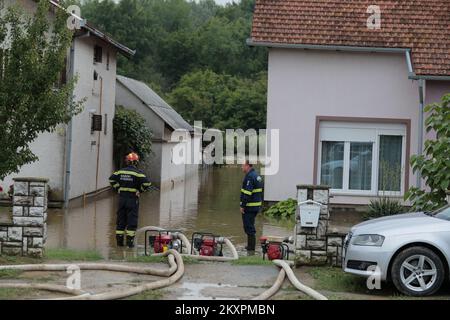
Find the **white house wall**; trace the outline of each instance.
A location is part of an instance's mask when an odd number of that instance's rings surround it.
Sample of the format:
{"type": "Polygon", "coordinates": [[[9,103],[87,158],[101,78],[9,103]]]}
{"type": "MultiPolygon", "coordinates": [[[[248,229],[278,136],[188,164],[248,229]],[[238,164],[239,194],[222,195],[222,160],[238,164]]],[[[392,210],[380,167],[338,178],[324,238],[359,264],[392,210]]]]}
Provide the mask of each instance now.
{"type": "MultiPolygon", "coordinates": [[[[316,116],[361,117],[411,119],[411,154],[417,151],[418,106],[418,83],[407,79],[407,67],[404,54],[357,53],[341,52],[290,50],[286,49],[270,49],[269,57],[267,129],[280,129],[280,165],[278,174],[265,177],[265,201],[277,201],[296,196],[296,184],[311,184],[314,180],[314,156],[316,116]]],[[[368,203],[368,197],[335,196],[332,201],[336,203],[368,203]]],[[[413,185],[416,179],[410,169],[409,185],[413,185]]]]}
{"type": "Polygon", "coordinates": [[[152,153],[149,157],[148,160],[145,161],[144,166],[144,170],[151,182],[159,185],[161,181],[161,173],[162,153],[162,149],[163,143],[158,141],[154,141],[153,143],[152,141],[152,153]]]}
{"type": "Polygon", "coordinates": [[[116,89],[116,106],[123,106],[130,110],[134,110],[144,117],[147,125],[152,131],[153,139],[159,140],[163,138],[164,132],[164,121],[145,104],[135,95],[131,92],[119,82],[117,82],[116,89]]]}
{"type": "Polygon", "coordinates": [[[63,199],[63,185],[64,163],[64,145],[65,140],[64,135],[64,126],[58,126],[58,129],[52,133],[43,133],[34,141],[30,145],[31,149],[39,159],[38,161],[33,163],[22,166],[19,173],[9,175],[2,181],[0,183],[4,190],[8,190],[9,186],[13,184],[13,178],[18,176],[25,177],[43,177],[49,179],[50,197],[52,199],[63,199]]]}
{"type": "Polygon", "coordinates": [[[78,81],[74,91],[76,99],[86,98],[83,112],[73,118],[72,149],[70,185],[70,199],[96,190],[97,156],[97,147],[100,142],[98,182],[97,189],[101,189],[110,185],[108,179],[113,170],[113,133],[112,120],[114,116],[115,108],[116,62],[116,51],[105,43],[93,37],[75,38],[74,72],[78,75],[78,81]],[[100,115],[100,91],[101,79],[103,79],[102,110],[103,122],[103,130],[105,125],[105,113],[107,116],[106,135],[102,129],[99,139],[98,132],[91,133],[91,111],[100,115]],[[102,63],[94,64],[93,60],[95,43],[103,47],[102,63]],[[106,55],[108,51],[110,55],[109,70],[106,69],[106,55]],[[93,76],[94,70],[98,73],[99,77],[95,84],[93,76]]]}
{"type": "Polygon", "coordinates": [[[165,187],[171,185],[176,182],[182,181],[185,179],[186,171],[186,164],[175,164],[172,160],[172,151],[176,143],[162,143],[162,154],[161,159],[162,157],[161,168],[161,187],[165,187]]]}

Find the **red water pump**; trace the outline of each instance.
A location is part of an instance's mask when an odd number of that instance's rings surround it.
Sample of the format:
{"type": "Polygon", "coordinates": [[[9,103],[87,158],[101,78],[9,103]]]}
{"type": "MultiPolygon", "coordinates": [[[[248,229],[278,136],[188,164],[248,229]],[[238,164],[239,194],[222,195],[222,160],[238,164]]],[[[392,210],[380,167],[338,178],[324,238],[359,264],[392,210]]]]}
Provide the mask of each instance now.
{"type": "Polygon", "coordinates": [[[191,254],[193,254],[195,249],[198,251],[199,255],[206,256],[223,256],[223,238],[215,235],[211,233],[195,232],[192,236],[192,243],[191,254]]]}
{"type": "Polygon", "coordinates": [[[153,247],[153,253],[163,253],[169,249],[173,249],[181,252],[183,244],[182,241],[175,235],[181,231],[177,230],[167,230],[157,231],[147,230],[145,234],[145,255],[149,255],[148,247],[153,247]]]}
{"type": "Polygon", "coordinates": [[[260,242],[262,249],[263,255],[263,259],[265,259],[266,254],[269,260],[272,260],[278,259],[283,260],[288,260],[289,258],[289,248],[285,241],[275,241],[273,240],[271,241],[267,239],[269,238],[264,236],[260,238],[260,242]]]}
{"type": "Polygon", "coordinates": [[[162,253],[168,250],[169,247],[172,240],[172,236],[168,234],[160,234],[155,237],[153,245],[154,251],[154,253],[162,253]]]}

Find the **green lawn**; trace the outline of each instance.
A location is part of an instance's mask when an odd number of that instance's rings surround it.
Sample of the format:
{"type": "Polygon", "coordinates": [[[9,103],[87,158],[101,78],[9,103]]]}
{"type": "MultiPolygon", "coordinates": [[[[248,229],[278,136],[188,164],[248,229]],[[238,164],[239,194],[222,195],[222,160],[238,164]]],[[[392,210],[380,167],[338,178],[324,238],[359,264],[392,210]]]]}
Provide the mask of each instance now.
{"type": "Polygon", "coordinates": [[[239,257],[239,259],[237,260],[232,260],[231,263],[233,265],[273,265],[273,262],[267,259],[263,260],[262,256],[256,255],[254,256],[247,256],[239,257]]]}
{"type": "MultiPolygon", "coordinates": [[[[168,260],[167,257],[157,256],[138,256],[136,257],[130,257],[126,259],[127,262],[148,263],[167,263],[168,260]]],[[[200,263],[200,261],[186,256],[183,256],[183,260],[184,264],[196,264],[200,263]]]]}
{"type": "Polygon", "coordinates": [[[315,267],[307,272],[315,279],[316,283],[315,289],[319,290],[323,290],[339,292],[362,293],[366,293],[368,290],[366,286],[366,279],[360,277],[345,273],[339,268],[327,267],[315,267]]]}
{"type": "Polygon", "coordinates": [[[94,250],[77,250],[62,248],[56,249],[46,249],[45,251],[44,258],[47,260],[55,260],[76,261],[95,261],[104,260],[100,253],[94,250]]]}
{"type": "Polygon", "coordinates": [[[160,300],[163,298],[164,294],[164,292],[158,289],[156,290],[148,290],[136,295],[134,295],[125,299],[126,300],[160,300]]]}
{"type": "Polygon", "coordinates": [[[7,288],[6,288],[0,288],[0,300],[18,300],[23,299],[24,296],[28,297],[33,296],[38,294],[38,290],[30,289],[7,288]]]}
{"type": "Polygon", "coordinates": [[[0,279],[9,278],[16,278],[21,275],[22,271],[21,270],[5,269],[4,270],[0,270],[0,279]]]}

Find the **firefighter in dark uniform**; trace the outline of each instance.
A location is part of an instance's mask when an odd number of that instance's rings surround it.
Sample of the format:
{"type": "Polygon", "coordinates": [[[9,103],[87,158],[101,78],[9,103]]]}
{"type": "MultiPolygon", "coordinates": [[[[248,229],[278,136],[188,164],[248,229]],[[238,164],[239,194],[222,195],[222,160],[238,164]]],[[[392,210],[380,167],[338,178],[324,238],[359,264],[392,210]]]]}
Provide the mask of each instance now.
{"type": "Polygon", "coordinates": [[[110,183],[114,190],[119,193],[119,206],[117,214],[116,235],[117,246],[124,246],[124,237],[126,233],[126,242],[128,247],[131,248],[134,246],[134,238],[138,224],[139,198],[140,193],[150,190],[151,184],[145,175],[136,167],[140,157],[135,153],[131,153],[126,156],[126,162],[127,166],[113,173],[109,179],[110,183]]]}
{"type": "Polygon", "coordinates": [[[240,209],[242,216],[244,230],[247,235],[248,240],[246,250],[249,251],[255,251],[256,239],[255,219],[262,206],[263,196],[263,182],[262,178],[253,167],[253,165],[247,160],[242,166],[242,170],[246,174],[243,181],[240,198],[240,209]]]}

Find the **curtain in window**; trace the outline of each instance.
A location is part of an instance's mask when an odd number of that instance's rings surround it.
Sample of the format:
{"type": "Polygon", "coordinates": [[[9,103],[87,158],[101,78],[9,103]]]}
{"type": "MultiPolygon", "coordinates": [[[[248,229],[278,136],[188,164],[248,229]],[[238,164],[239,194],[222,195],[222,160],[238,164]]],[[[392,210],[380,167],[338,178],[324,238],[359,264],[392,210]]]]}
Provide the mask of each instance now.
{"type": "Polygon", "coordinates": [[[321,167],[321,184],[330,186],[333,189],[343,189],[343,177],[344,155],[344,142],[323,141],[322,144],[321,167]]]}
{"type": "Polygon", "coordinates": [[[349,189],[354,190],[371,190],[372,172],[372,154],[373,144],[364,142],[351,142],[350,145],[350,164],[349,185],[349,189]]]}
{"type": "Polygon", "coordinates": [[[381,191],[401,191],[401,173],[402,151],[402,136],[397,136],[381,135],[380,138],[379,163],[378,190],[381,191]]]}

